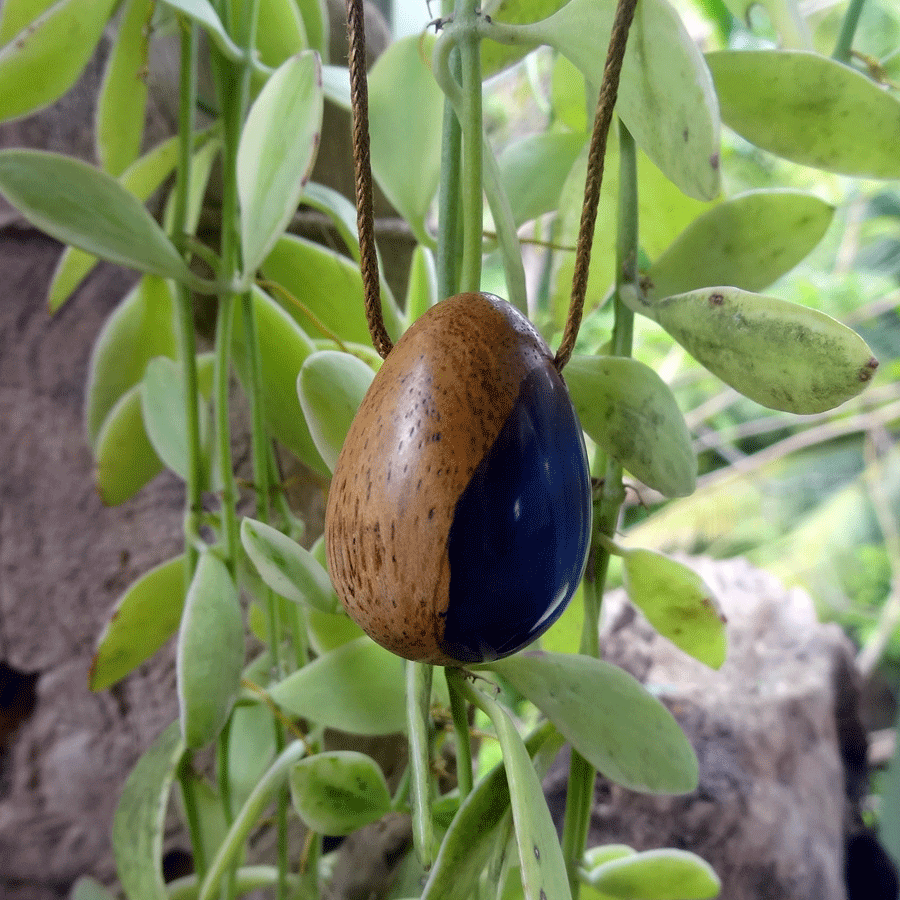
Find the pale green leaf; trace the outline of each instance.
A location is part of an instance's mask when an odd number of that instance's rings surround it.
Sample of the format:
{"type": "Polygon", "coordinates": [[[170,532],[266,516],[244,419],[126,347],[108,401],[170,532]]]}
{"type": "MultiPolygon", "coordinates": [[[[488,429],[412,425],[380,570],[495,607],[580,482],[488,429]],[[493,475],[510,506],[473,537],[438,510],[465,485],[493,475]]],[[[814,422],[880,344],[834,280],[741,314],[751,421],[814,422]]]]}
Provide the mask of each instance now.
{"type": "Polygon", "coordinates": [[[270,77],[250,109],[242,131],[237,157],[237,180],[241,209],[241,230],[245,275],[252,275],[280,236],[295,212],[315,159],[321,127],[323,97],[318,55],[312,50],[287,59],[270,77]]]}
{"type": "MultiPolygon", "coordinates": [[[[17,118],[38,110],[52,103],[72,87],[92,55],[117,0],[60,0],[50,5],[45,3],[31,4],[26,14],[23,3],[9,18],[9,23],[21,25],[21,29],[0,49],[0,121],[17,118]],[[37,18],[21,20],[25,16],[38,12],[37,18]]],[[[3,28],[4,35],[10,31],[5,17],[3,28]]]]}
{"type": "Polygon", "coordinates": [[[230,37],[211,3],[207,0],[161,0],[168,6],[182,14],[202,28],[214,42],[219,50],[225,58],[234,63],[242,63],[245,58],[244,52],[230,37]]]}
{"type": "Polygon", "coordinates": [[[148,275],[141,280],[110,314],[94,344],[91,355],[86,386],[85,417],[88,439],[92,448],[96,448],[103,425],[113,407],[125,392],[142,381],[148,363],[153,357],[164,356],[174,359],[177,355],[178,345],[174,315],[174,300],[167,282],[148,275]]]}
{"type": "Polygon", "coordinates": [[[273,68],[279,67],[291,56],[305,50],[309,46],[303,21],[296,0],[260,0],[256,33],[256,45],[261,63],[273,68]]]}
{"type": "Polygon", "coordinates": [[[331,471],[333,471],[341,448],[358,409],[374,377],[371,367],[350,354],[327,350],[314,353],[304,363],[297,380],[297,388],[300,404],[316,446],[331,471]]]}
{"type": "Polygon", "coordinates": [[[590,437],[643,483],[669,497],[689,495],[695,488],[697,464],[690,433],[671,390],[654,371],[644,364],[630,357],[575,355],[565,369],[565,379],[582,426],[590,437]]]}
{"type": "Polygon", "coordinates": [[[238,706],[233,710],[229,726],[228,755],[228,774],[235,808],[240,808],[270,765],[275,755],[275,728],[271,710],[263,704],[248,706],[238,706]]]}
{"type": "MultiPolygon", "coordinates": [[[[507,24],[532,23],[550,16],[565,4],[566,0],[489,0],[482,8],[482,12],[497,21],[507,24]]],[[[526,42],[509,45],[497,43],[489,39],[480,43],[482,77],[487,78],[516,63],[535,48],[535,44],[526,42]]]]}
{"type": "Polygon", "coordinates": [[[293,805],[301,819],[312,831],[327,835],[346,835],[383,817],[391,809],[391,798],[385,778],[381,770],[372,758],[356,751],[332,751],[320,753],[298,762],[290,771],[289,780],[293,805]]]}
{"type": "Polygon", "coordinates": [[[192,277],[182,257],[141,202],[117,181],[105,173],[77,159],[41,151],[25,150],[2,150],[0,154],[0,191],[32,224],[52,237],[109,261],[163,277],[190,282],[192,277]]]}
{"type": "Polygon", "coordinates": [[[355,734],[380,735],[404,731],[405,725],[404,660],[377,645],[366,636],[332,650],[273,686],[269,692],[272,699],[290,713],[324,726],[355,734]]]}
{"type": "Polygon", "coordinates": [[[642,611],[656,631],[687,653],[712,668],[717,669],[724,663],[727,651],[727,636],[724,618],[710,589],[696,572],[676,561],[652,550],[634,549],[623,553],[623,578],[625,589],[631,602],[642,611]]]}
{"type": "Polygon", "coordinates": [[[780,38],[780,45],[785,49],[809,49],[811,42],[808,25],[799,9],[796,0],[724,0],[725,5],[734,17],[749,25],[752,9],[758,5],[765,9],[780,38]]]}
{"type": "Polygon", "coordinates": [[[364,631],[342,611],[329,614],[310,609],[307,613],[307,620],[310,640],[314,650],[320,656],[343,645],[363,636],[364,631]]]}
{"type": "Polygon", "coordinates": [[[294,0],[295,4],[300,12],[308,45],[310,48],[318,51],[323,61],[327,62],[329,57],[330,43],[330,23],[325,0],[294,0]]]}
{"type": "Polygon", "coordinates": [[[245,550],[265,583],[280,596],[297,603],[305,604],[326,613],[333,613],[337,607],[338,601],[327,572],[310,553],[286,535],[269,525],[249,518],[244,518],[241,527],[241,540],[245,550]]]}
{"type": "Polygon", "coordinates": [[[427,247],[417,243],[410,264],[406,301],[404,307],[408,319],[410,323],[414,321],[429,308],[437,302],[437,283],[435,263],[432,253],[427,247]]]}
{"type": "Polygon", "coordinates": [[[429,58],[433,41],[431,36],[412,35],[392,43],[378,59],[370,71],[368,81],[372,172],[386,197],[417,234],[425,234],[425,220],[437,190],[440,168],[443,97],[425,60],[429,58]]]}
{"type": "Polygon", "coordinates": [[[697,218],[653,264],[648,273],[650,283],[647,294],[653,300],[703,287],[725,284],[751,291],[763,290],[801,261],[823,238],[832,220],[834,207],[811,194],[794,190],[774,189],[748,192],[724,202],[697,218]]]}
{"type": "Polygon", "coordinates": [[[717,287],[668,297],[652,305],[634,307],[654,319],[700,363],[730,386],[761,405],[802,415],[828,410],[859,394],[866,387],[878,365],[868,345],[854,332],[826,314],[797,304],[728,287],[717,287]]]}
{"type": "Polygon", "coordinates": [[[118,876],[128,900],[168,900],[162,874],[162,856],[163,834],[169,795],[176,771],[184,753],[184,747],[178,723],[172,723],[143,755],[128,777],[122,791],[113,821],[112,842],[118,876]]]}
{"type": "Polygon", "coordinates": [[[900,100],[859,72],[832,59],[811,52],[769,50],[717,51],[706,56],[714,79],[723,121],[751,143],[792,161],[833,172],[860,177],[892,179],[900,178],[900,155],[896,151],[900,113],[900,100]]]}
{"type": "Polygon", "coordinates": [[[4,45],[30,23],[36,20],[59,0],[5,0],[0,7],[0,46],[4,45]]]}
{"type": "Polygon", "coordinates": [[[147,73],[149,41],[146,32],[154,7],[153,0],[127,0],[123,5],[117,37],[107,62],[95,110],[95,140],[100,167],[115,177],[121,175],[139,156],[144,124],[147,96],[147,73]]]}
{"type": "Polygon", "coordinates": [[[89,675],[89,688],[95,691],[104,690],[124,677],[149,658],[176,632],[181,616],[185,595],[184,558],[180,556],[152,568],[130,586],[118,600],[98,640],[89,675]]]}
{"type": "Polygon", "coordinates": [[[585,759],[612,781],[632,789],[653,793],[686,793],[695,789],[698,778],[698,765],[693,750],[671,714],[631,676],[618,667],[591,657],[565,654],[527,653],[492,662],[489,667],[511,683],[514,688],[538,707],[585,759]]]}
{"type": "Polygon", "coordinates": [[[660,849],[642,852],[609,861],[592,870],[589,876],[589,883],[604,894],[623,900],[638,898],[642,900],[705,900],[719,896],[721,882],[710,865],[693,853],[675,849],[660,849]]]}
{"type": "Polygon", "coordinates": [[[69,895],[69,900],[114,900],[113,895],[99,882],[94,879],[87,876],[81,876],[74,884],[69,895]]]}
{"type": "Polygon", "coordinates": [[[244,659],[244,630],[237,589],[224,563],[211,551],[204,551],[200,556],[195,573],[186,597],[177,646],[176,667],[181,726],[186,745],[193,750],[205,747],[215,739],[226,721],[238,692],[244,659]]]}

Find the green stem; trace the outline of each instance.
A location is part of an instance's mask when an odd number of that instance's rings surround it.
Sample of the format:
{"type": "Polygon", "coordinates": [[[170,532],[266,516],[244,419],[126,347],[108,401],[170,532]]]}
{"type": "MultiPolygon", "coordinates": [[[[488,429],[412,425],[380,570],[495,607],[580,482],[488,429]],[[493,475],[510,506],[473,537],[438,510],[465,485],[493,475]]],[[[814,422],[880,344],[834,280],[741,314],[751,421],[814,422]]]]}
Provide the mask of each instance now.
{"type": "Polygon", "coordinates": [[[411,774],[411,799],[414,845],[422,865],[427,870],[433,864],[434,832],[431,814],[431,771],[430,704],[433,676],[433,665],[409,661],[406,664],[406,713],[409,748],[409,770],[411,774]]]}
{"type": "MultiPolygon", "coordinates": [[[[445,98],[443,114],[442,159],[439,192],[438,232],[436,262],[438,300],[456,295],[459,291],[459,248],[462,236],[462,225],[459,190],[461,170],[461,128],[455,109],[449,98],[445,98]]],[[[455,81],[462,77],[459,51],[455,47],[451,52],[448,63],[451,76],[455,81]]]]}
{"type": "MultiPolygon", "coordinates": [[[[632,136],[620,121],[619,127],[620,176],[618,228],[617,235],[616,295],[614,302],[614,321],[611,353],[630,357],[633,343],[633,313],[619,298],[619,293],[626,285],[638,288],[638,209],[636,149],[632,136]]],[[[606,458],[602,487],[594,508],[594,530],[608,540],[595,540],[583,585],[585,613],[580,652],[599,657],[598,625],[601,599],[606,581],[611,553],[609,544],[616,532],[624,496],[621,464],[606,458]]],[[[578,900],[580,893],[578,870],[583,858],[588,830],[596,774],[592,766],[573,750],[570,765],[569,784],[563,831],[563,849],[573,900],[578,900]]]]}
{"type": "Polygon", "coordinates": [[[274,793],[282,788],[290,768],[306,754],[306,745],[301,741],[295,741],[288,745],[276,759],[255,787],[234,820],[217,852],[201,885],[197,900],[212,900],[222,878],[236,859],[250,832],[271,800],[274,793]]]}
{"type": "Polygon", "coordinates": [[[841,29],[832,56],[836,60],[843,63],[850,63],[852,46],[857,26],[866,0],[850,0],[842,22],[841,29]]]}
{"type": "MultiPolygon", "coordinates": [[[[239,868],[235,874],[235,888],[240,895],[275,885],[279,873],[275,867],[264,865],[255,865],[239,868]]],[[[169,900],[197,900],[202,880],[202,874],[198,873],[174,880],[165,886],[169,900]]],[[[301,880],[296,876],[289,876],[289,886],[295,889],[301,880]]]]}
{"type": "Polygon", "coordinates": [[[459,688],[459,680],[462,676],[459,670],[447,668],[445,674],[449,693],[451,714],[456,742],[456,766],[460,800],[461,804],[471,791],[473,784],[473,769],[472,764],[471,741],[466,701],[459,688]]]}
{"type": "Polygon", "coordinates": [[[187,753],[179,766],[178,778],[188,831],[190,838],[195,869],[198,878],[204,878],[207,868],[207,863],[194,781],[189,762],[187,753]]]}

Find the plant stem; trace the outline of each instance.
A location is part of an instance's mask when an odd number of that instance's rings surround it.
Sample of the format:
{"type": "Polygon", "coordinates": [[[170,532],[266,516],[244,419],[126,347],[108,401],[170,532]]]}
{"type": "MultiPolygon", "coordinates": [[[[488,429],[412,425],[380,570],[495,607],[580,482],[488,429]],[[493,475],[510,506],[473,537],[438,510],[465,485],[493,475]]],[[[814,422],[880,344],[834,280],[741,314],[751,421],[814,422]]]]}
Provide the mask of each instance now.
{"type": "MultiPolygon", "coordinates": [[[[449,98],[445,98],[443,114],[442,157],[439,191],[438,230],[436,264],[438,301],[459,293],[459,247],[462,235],[462,225],[459,190],[461,169],[461,128],[454,107],[449,98]]],[[[451,75],[457,82],[461,77],[461,65],[458,48],[451,51],[448,63],[451,75]]]]}
{"type": "MultiPolygon", "coordinates": [[[[274,885],[278,876],[277,870],[274,866],[261,865],[243,866],[237,870],[235,882],[237,893],[242,894],[274,885]]],[[[196,900],[203,878],[198,873],[180,878],[165,885],[169,900],[196,900]]],[[[289,886],[296,887],[300,880],[297,876],[289,876],[289,886]]]]}
{"type": "Polygon", "coordinates": [[[195,870],[198,878],[202,879],[205,875],[207,868],[207,862],[194,783],[187,753],[182,761],[178,771],[178,778],[188,831],[190,838],[195,870]]]}
{"type": "Polygon", "coordinates": [[[471,741],[466,701],[459,688],[459,681],[462,677],[460,670],[446,668],[445,673],[449,693],[451,714],[456,740],[456,765],[460,802],[461,804],[472,790],[473,780],[471,741]]]}
{"type": "Polygon", "coordinates": [[[842,22],[841,29],[832,56],[836,60],[845,64],[850,62],[852,46],[857,26],[866,0],[850,0],[842,22]]]}

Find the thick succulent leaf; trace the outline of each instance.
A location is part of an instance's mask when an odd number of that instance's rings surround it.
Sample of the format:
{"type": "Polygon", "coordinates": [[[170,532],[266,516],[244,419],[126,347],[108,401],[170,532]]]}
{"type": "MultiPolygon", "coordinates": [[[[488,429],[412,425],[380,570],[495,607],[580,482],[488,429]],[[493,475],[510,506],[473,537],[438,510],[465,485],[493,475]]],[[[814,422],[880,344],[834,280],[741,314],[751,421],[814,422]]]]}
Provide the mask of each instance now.
{"type": "Polygon", "coordinates": [[[60,241],[112,262],[164,277],[189,282],[194,280],[180,254],[140,201],[117,181],[105,173],[77,159],[42,151],[26,150],[2,150],[0,154],[0,192],[36,227],[60,241]]]}
{"type": "Polygon", "coordinates": [[[177,647],[176,669],[182,733],[187,747],[197,749],[207,746],[216,738],[226,721],[238,692],[244,660],[244,629],[237,590],[225,564],[211,551],[203,551],[186,597],[177,647]]]}
{"type": "Polygon", "coordinates": [[[565,369],[565,379],[582,426],[590,437],[643,483],[669,497],[689,495],[695,489],[697,464],[689,431],[671,390],[654,371],[644,364],[630,357],[575,355],[565,369]]]}
{"type": "Polygon", "coordinates": [[[767,407],[807,415],[831,409],[863,391],[878,365],[869,347],[855,332],[825,314],[797,304],[728,287],[716,287],[669,297],[649,306],[637,305],[636,310],[651,316],[704,367],[749,398],[767,407]]]}
{"type": "Polygon", "coordinates": [[[165,356],[173,359],[177,356],[178,344],[174,316],[174,300],[167,282],[148,275],[141,280],[110,314],[93,346],[87,379],[85,413],[87,435],[92,448],[96,448],[98,438],[104,423],[113,407],[125,392],[142,381],[148,362],[154,357],[165,356]]]}
{"type": "MultiPolygon", "coordinates": [[[[271,434],[314,470],[327,477],[330,473],[314,444],[301,409],[296,391],[296,377],[306,359],[314,349],[312,342],[286,311],[266,293],[254,286],[252,294],[259,345],[263,410],[266,427],[271,434]]],[[[247,350],[241,305],[235,304],[232,351],[235,366],[242,380],[247,383],[247,350]]]]}
{"type": "Polygon", "coordinates": [[[241,527],[241,540],[245,550],[268,587],[286,599],[307,605],[326,613],[333,613],[337,607],[338,601],[327,572],[312,554],[286,535],[269,525],[249,518],[244,518],[241,527]]]}
{"type": "Polygon", "coordinates": [[[420,315],[437,302],[437,283],[435,263],[434,258],[430,250],[419,243],[414,249],[410,266],[406,300],[404,308],[409,322],[414,322],[420,315]]]}
{"type": "MultiPolygon", "coordinates": [[[[501,762],[482,778],[465,800],[452,820],[422,894],[422,900],[468,900],[477,894],[477,886],[484,870],[499,846],[506,844],[511,826],[510,795],[507,772],[501,762]]],[[[539,778],[546,776],[549,766],[562,747],[563,739],[552,726],[547,723],[525,741],[528,754],[534,758],[534,767],[539,778]]]]}
{"type": "MultiPolygon", "coordinates": [[[[261,703],[253,706],[239,705],[233,710],[229,726],[228,755],[228,774],[231,787],[234,808],[241,807],[273,760],[275,753],[275,731],[271,709],[261,703]]],[[[245,671],[245,677],[251,677],[249,672],[245,671]]]]}
{"type": "Polygon", "coordinates": [[[337,836],[346,835],[383,817],[391,809],[391,798],[385,778],[381,770],[372,758],[356,751],[333,751],[320,753],[300,761],[290,770],[289,781],[294,808],[307,827],[316,833],[337,836]]]}
{"type": "Polygon", "coordinates": [[[588,138],[585,133],[559,132],[546,132],[522,138],[506,147],[498,159],[503,182],[517,226],[557,209],[562,186],[588,138]]]}
{"type": "Polygon", "coordinates": [[[104,504],[114,506],[122,503],[129,499],[164,469],[164,465],[156,453],[146,434],[142,412],[141,384],[132,387],[121,396],[105,419],[94,448],[97,489],[104,504]]]}
{"type": "Polygon", "coordinates": [[[362,361],[347,353],[326,350],[314,353],[305,361],[297,379],[297,393],[314,443],[331,471],[333,471],[341,448],[358,409],[374,377],[374,371],[362,361]]]}
{"type": "Polygon", "coordinates": [[[276,69],[293,55],[305,50],[309,46],[303,20],[297,3],[292,0],[260,0],[256,33],[256,43],[261,63],[276,69]]]}
{"type": "Polygon", "coordinates": [[[251,108],[241,134],[237,157],[237,180],[241,209],[241,231],[245,274],[252,275],[284,230],[296,210],[316,155],[321,127],[323,100],[321,77],[318,55],[311,50],[289,58],[271,75],[251,108]]]}
{"type": "Polygon", "coordinates": [[[652,550],[636,549],[626,551],[623,556],[623,578],[625,588],[631,602],[641,610],[655,629],[685,652],[712,668],[718,669],[724,663],[727,650],[727,636],[724,618],[710,589],[696,572],[676,561],[652,550]]]}
{"type": "Polygon", "coordinates": [[[114,817],[112,829],[112,842],[118,876],[128,900],[166,900],[167,896],[162,874],[162,849],[165,818],[169,795],[176,771],[184,752],[184,745],[178,723],[172,723],[142,756],[126,781],[114,817]]]}
{"type": "Polygon", "coordinates": [[[307,613],[307,622],[311,644],[316,654],[320,656],[345,644],[362,637],[364,633],[360,627],[342,611],[329,614],[310,609],[307,613]]]}
{"type": "Polygon", "coordinates": [[[63,95],[75,82],[92,55],[117,0],[61,0],[51,5],[44,3],[32,4],[28,13],[40,12],[34,19],[20,17],[25,11],[22,5],[8,17],[4,17],[3,31],[8,34],[8,24],[21,24],[21,28],[0,50],[0,121],[21,117],[47,106],[63,95]]]}
{"type": "MultiPolygon", "coordinates": [[[[172,172],[177,162],[177,138],[171,138],[161,143],[131,164],[119,178],[120,184],[142,201],[146,200],[172,172]]],[[[61,255],[48,290],[48,306],[51,314],[56,312],[70,296],[98,262],[97,257],[74,247],[67,247],[61,255]]]]}
{"type": "Polygon", "coordinates": [[[799,51],[757,50],[749,51],[720,51],[706,55],[721,106],[722,120],[744,138],[762,148],[797,163],[856,177],[891,179],[900,178],[900,155],[896,151],[900,113],[900,100],[854,69],[815,53],[799,51]]]}
{"type": "Polygon", "coordinates": [[[95,691],[104,690],[124,677],[149,658],[175,633],[181,618],[185,594],[184,559],[179,556],[153,568],[134,582],[118,600],[104,629],[99,638],[89,674],[89,688],[95,691]]]}
{"type": "Polygon", "coordinates": [[[492,662],[489,667],[511,683],[514,688],[538,707],[581,755],[603,774],[615,782],[631,789],[653,793],[686,793],[695,789],[698,778],[698,765],[693,750],[675,720],[665,707],[633,678],[618,667],[591,657],[565,654],[525,653],[492,662]]]}
{"type": "Polygon", "coordinates": [[[270,695],[275,702],[292,714],[322,725],[355,734],[380,735],[401,732],[405,727],[404,660],[377,645],[366,636],[345,644],[318,658],[271,688],[270,695]]]}
{"type": "Polygon", "coordinates": [[[148,41],[145,32],[153,10],[153,0],[127,0],[123,5],[118,32],[112,51],[107,61],[95,112],[95,140],[98,159],[102,168],[114,177],[122,174],[139,156],[144,127],[147,93],[147,82],[141,71],[147,66],[148,41]]]}
{"type": "Polygon", "coordinates": [[[438,186],[442,127],[443,96],[424,60],[429,58],[433,37],[412,35],[392,43],[378,59],[369,73],[369,95],[371,158],[373,175],[387,198],[417,234],[426,234],[425,220],[438,186]]]}
{"type": "Polygon", "coordinates": [[[639,897],[643,900],[705,900],[719,896],[721,882],[710,865],[693,853],[675,849],[659,849],[625,856],[605,863],[593,869],[589,874],[589,883],[605,895],[626,900],[639,897]]]}
{"type": "MultiPolygon", "coordinates": [[[[702,200],[713,200],[720,191],[720,144],[718,103],[710,74],[700,52],[672,7],[664,0],[645,0],[637,9],[628,40],[616,109],[638,144],[670,180],[689,196],[702,200]]],[[[614,4],[585,0],[572,0],[544,21],[522,26],[522,38],[549,44],[570,59],[595,86],[601,84],[606,52],[598,52],[598,45],[607,47],[614,14],[614,4]]]]}
{"type": "MultiPolygon", "coordinates": [[[[532,23],[550,16],[563,6],[566,0],[490,0],[482,6],[482,13],[499,22],[510,24],[532,23]]],[[[482,77],[487,78],[516,63],[538,46],[530,42],[509,45],[497,43],[488,39],[480,43],[482,77]]]]}
{"type": "Polygon", "coordinates": [[[654,300],[704,287],[725,284],[751,291],[762,291],[801,261],[823,238],[832,220],[834,207],[812,194],[794,190],[761,190],[745,193],[724,202],[697,218],[653,264],[648,273],[651,284],[647,295],[654,300]]]}

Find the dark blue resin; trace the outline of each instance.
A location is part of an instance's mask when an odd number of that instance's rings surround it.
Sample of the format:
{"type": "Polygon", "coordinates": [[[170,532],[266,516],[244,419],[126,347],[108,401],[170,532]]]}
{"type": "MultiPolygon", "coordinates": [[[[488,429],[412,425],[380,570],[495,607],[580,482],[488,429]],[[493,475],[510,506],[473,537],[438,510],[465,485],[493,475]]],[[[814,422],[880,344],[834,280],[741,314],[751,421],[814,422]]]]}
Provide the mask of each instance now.
{"type": "Polygon", "coordinates": [[[492,660],[514,653],[541,635],[562,613],[581,580],[587,556],[591,529],[591,495],[588,462],[581,428],[561,377],[550,363],[533,370],[525,379],[509,417],[457,502],[448,540],[450,583],[442,649],[452,658],[464,663],[492,660]]]}

